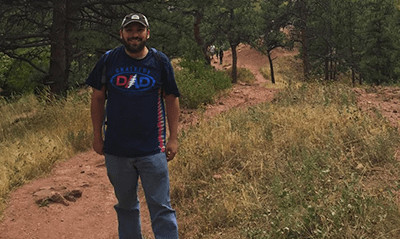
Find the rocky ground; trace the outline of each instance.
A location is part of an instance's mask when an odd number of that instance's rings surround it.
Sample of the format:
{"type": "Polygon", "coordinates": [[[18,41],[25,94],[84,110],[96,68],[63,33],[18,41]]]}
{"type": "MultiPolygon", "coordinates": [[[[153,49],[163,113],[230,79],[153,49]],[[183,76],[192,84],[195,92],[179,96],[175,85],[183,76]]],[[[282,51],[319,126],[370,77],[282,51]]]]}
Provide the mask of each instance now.
{"type": "MultiPolygon", "coordinates": [[[[92,151],[88,151],[56,165],[50,174],[45,177],[35,180],[19,188],[12,193],[0,224],[0,238],[9,239],[57,239],[66,238],[78,239],[82,238],[89,239],[118,239],[116,217],[113,206],[116,202],[113,194],[113,190],[107,178],[103,157],[96,154],[92,151]]],[[[217,100],[215,104],[206,106],[205,111],[201,113],[194,111],[182,110],[181,128],[196,123],[200,118],[211,117],[235,107],[244,107],[272,100],[277,90],[265,87],[265,80],[258,70],[262,67],[267,65],[267,58],[247,46],[241,45],[238,50],[238,66],[247,68],[252,71],[256,78],[255,83],[249,84],[237,83],[230,92],[217,100]]],[[[394,125],[398,127],[400,123],[400,88],[384,87],[366,93],[365,89],[355,89],[361,109],[371,112],[378,110],[394,125]]],[[[149,216],[144,202],[142,208],[142,227],[146,238],[152,238],[149,216]]],[[[230,66],[231,58],[230,52],[225,52],[224,63],[220,66],[214,57],[213,65],[217,68],[225,68],[230,66]]],[[[279,54],[295,54],[292,52],[280,51],[279,54]]]]}

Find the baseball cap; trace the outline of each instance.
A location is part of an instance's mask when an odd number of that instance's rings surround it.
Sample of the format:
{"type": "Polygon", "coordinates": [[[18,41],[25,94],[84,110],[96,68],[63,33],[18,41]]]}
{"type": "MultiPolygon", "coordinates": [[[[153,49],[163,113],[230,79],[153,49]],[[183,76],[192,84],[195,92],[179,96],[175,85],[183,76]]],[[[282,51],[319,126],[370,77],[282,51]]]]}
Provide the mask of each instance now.
{"type": "Polygon", "coordinates": [[[149,26],[148,20],[147,19],[143,14],[139,13],[132,13],[125,16],[122,22],[121,27],[122,28],[126,27],[129,24],[135,22],[139,23],[148,28],[149,26]]]}

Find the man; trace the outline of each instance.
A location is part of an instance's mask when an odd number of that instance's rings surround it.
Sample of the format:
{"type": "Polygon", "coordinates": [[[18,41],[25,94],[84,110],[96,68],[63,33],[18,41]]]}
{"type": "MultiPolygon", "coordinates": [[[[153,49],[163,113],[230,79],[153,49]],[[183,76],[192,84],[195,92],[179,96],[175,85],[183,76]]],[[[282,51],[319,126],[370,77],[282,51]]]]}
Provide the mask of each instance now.
{"type": "Polygon", "coordinates": [[[123,45],[112,50],[103,55],[85,82],[93,88],[91,103],[91,114],[94,133],[93,147],[96,152],[105,156],[108,177],[113,186],[118,202],[115,206],[118,219],[119,239],[142,239],[140,226],[139,203],[137,196],[138,177],[140,177],[150,213],[153,231],[156,239],[174,239],[178,238],[176,215],[170,204],[168,167],[167,162],[174,158],[178,148],[177,134],[179,113],[179,93],[175,80],[173,70],[168,58],[162,53],[146,47],[146,42],[150,35],[148,19],[140,13],[132,13],[124,17],[120,30],[120,37],[123,45]],[[166,109],[169,132],[168,142],[166,143],[165,111],[166,109]],[[106,112],[107,120],[104,141],[102,127],[106,112]],[[106,94],[107,98],[106,109],[104,109],[106,94]]]}

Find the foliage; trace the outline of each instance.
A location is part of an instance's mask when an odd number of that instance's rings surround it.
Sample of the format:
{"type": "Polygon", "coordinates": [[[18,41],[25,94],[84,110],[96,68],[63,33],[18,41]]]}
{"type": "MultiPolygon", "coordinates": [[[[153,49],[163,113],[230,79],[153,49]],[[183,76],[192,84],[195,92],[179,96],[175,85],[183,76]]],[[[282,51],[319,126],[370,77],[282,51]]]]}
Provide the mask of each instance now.
{"type": "MultiPolygon", "coordinates": [[[[29,79],[30,85],[42,87],[47,83],[54,94],[63,94],[67,90],[83,83],[99,54],[116,46],[119,42],[119,30],[121,19],[128,13],[134,11],[144,12],[149,18],[152,32],[152,36],[149,43],[165,52],[172,57],[183,55],[186,51],[176,39],[186,42],[191,32],[186,30],[191,18],[183,18],[169,10],[168,4],[157,1],[154,7],[154,1],[118,1],[100,2],[68,0],[56,1],[5,1],[1,2],[3,16],[0,21],[0,34],[2,38],[0,42],[0,51],[9,57],[13,58],[16,64],[20,66],[20,62],[25,62],[24,67],[29,72],[38,71],[34,80],[29,79]]],[[[1,85],[7,92],[16,93],[22,93],[26,90],[13,86],[21,83],[8,82],[1,85]]]]}
{"type": "Polygon", "coordinates": [[[256,16],[259,17],[257,29],[254,35],[252,40],[251,45],[264,54],[267,55],[270,68],[270,78],[272,83],[275,84],[276,83],[275,78],[272,54],[271,53],[273,50],[279,47],[286,48],[292,48],[293,43],[292,42],[284,31],[283,29],[288,25],[288,16],[286,4],[286,1],[280,0],[275,0],[273,1],[260,1],[260,11],[258,11],[256,16]]]}
{"type": "MultiPolygon", "coordinates": [[[[32,71],[28,63],[24,62],[20,62],[5,55],[3,55],[2,59],[3,65],[1,69],[0,78],[0,87],[4,90],[0,93],[5,96],[9,96],[16,93],[20,92],[24,92],[31,93],[39,87],[43,88],[43,83],[44,79],[43,74],[37,71],[32,71]]],[[[43,65],[43,60],[34,60],[37,64],[43,65]]],[[[44,53],[43,57],[45,60],[46,56],[44,53]]]]}
{"type": "Polygon", "coordinates": [[[161,1],[110,1],[106,2],[69,0],[55,1],[1,1],[0,39],[0,52],[9,58],[0,57],[0,64],[8,67],[0,72],[9,74],[0,80],[0,86],[7,95],[29,91],[36,87],[42,88],[47,84],[56,93],[81,85],[100,54],[116,46],[119,39],[118,32],[122,16],[129,12],[136,11],[145,13],[150,20],[151,34],[149,45],[157,48],[173,58],[202,59],[209,63],[207,47],[213,44],[226,49],[230,47],[233,53],[232,70],[233,82],[236,82],[236,46],[241,43],[250,43],[270,57],[271,80],[274,81],[273,66],[270,51],[278,46],[291,46],[293,40],[299,44],[305,79],[316,77],[327,80],[337,80],[339,75],[351,71],[354,85],[357,80],[375,84],[398,83],[400,75],[400,60],[399,38],[400,32],[398,0],[385,0],[381,2],[374,0],[327,0],[323,1],[311,0],[288,1],[278,0],[269,1],[263,0],[241,1],[224,0],[212,1],[177,0],[161,1]],[[22,72],[18,77],[11,72],[22,72]],[[26,72],[36,72],[30,76],[26,72]],[[66,13],[59,15],[59,10],[66,13]]]}
{"type": "Polygon", "coordinates": [[[291,44],[285,33],[281,30],[288,25],[288,9],[285,4],[286,1],[282,0],[275,0],[273,1],[261,1],[260,6],[260,10],[257,12],[260,19],[256,22],[260,25],[257,28],[258,32],[254,36],[253,40],[252,45],[265,54],[269,53],[269,52],[278,47],[290,47],[291,44]]]}
{"type": "Polygon", "coordinates": [[[12,63],[12,60],[8,57],[2,54],[0,54],[0,61],[3,63],[0,66],[0,89],[3,89],[7,81],[6,79],[8,70],[10,67],[12,63]]]}
{"type": "Polygon", "coordinates": [[[219,10],[217,15],[214,15],[212,19],[216,26],[219,31],[229,44],[232,52],[232,71],[231,75],[233,84],[237,82],[237,54],[236,50],[237,46],[241,43],[250,43],[256,29],[256,20],[253,16],[255,13],[255,5],[256,1],[243,1],[221,0],[219,3],[219,10]]]}
{"type": "Polygon", "coordinates": [[[293,29],[292,34],[295,40],[301,43],[301,54],[304,64],[305,76],[310,74],[326,80],[337,80],[340,73],[353,71],[353,85],[358,77],[361,83],[362,78],[369,83],[376,84],[391,83],[399,81],[398,69],[400,64],[398,58],[399,51],[398,42],[400,32],[399,23],[399,10],[395,6],[398,0],[387,0],[380,2],[373,0],[362,1],[358,0],[347,0],[343,1],[337,0],[322,1],[310,0],[293,1],[288,5],[291,9],[293,29]]]}
{"type": "Polygon", "coordinates": [[[364,47],[360,64],[361,71],[368,82],[379,85],[385,83],[391,83],[399,81],[400,75],[397,71],[400,66],[400,60],[397,58],[400,51],[398,41],[400,30],[398,19],[395,18],[396,10],[394,7],[394,2],[391,0],[385,0],[380,2],[370,1],[363,3],[366,7],[367,11],[362,17],[362,24],[364,31],[362,38],[364,42],[364,47]]]}
{"type": "Polygon", "coordinates": [[[204,104],[212,103],[216,95],[223,90],[229,88],[231,85],[229,77],[223,72],[216,71],[209,66],[207,66],[201,61],[189,61],[185,60],[180,63],[181,68],[183,69],[176,71],[176,80],[180,90],[181,94],[180,102],[183,107],[188,108],[197,108],[204,104]]]}

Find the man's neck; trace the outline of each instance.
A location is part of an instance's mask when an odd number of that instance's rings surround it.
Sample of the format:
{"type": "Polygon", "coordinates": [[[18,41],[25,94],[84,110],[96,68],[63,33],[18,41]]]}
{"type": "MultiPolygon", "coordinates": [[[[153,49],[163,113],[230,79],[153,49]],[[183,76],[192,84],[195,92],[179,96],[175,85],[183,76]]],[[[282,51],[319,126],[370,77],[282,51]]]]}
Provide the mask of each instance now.
{"type": "Polygon", "coordinates": [[[145,58],[149,51],[147,47],[143,47],[145,48],[140,52],[136,53],[129,52],[125,47],[125,52],[131,57],[138,60],[145,58]]]}

